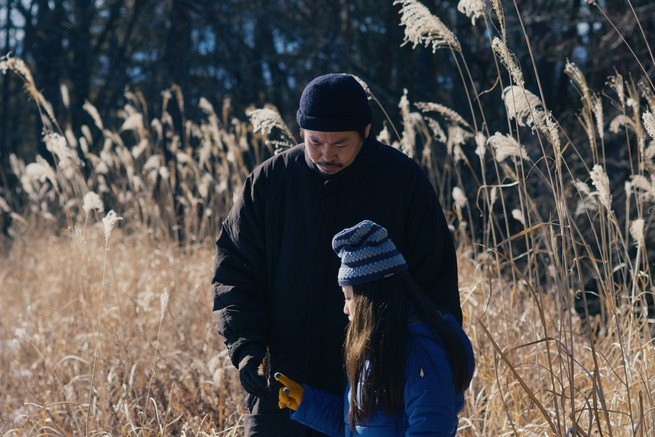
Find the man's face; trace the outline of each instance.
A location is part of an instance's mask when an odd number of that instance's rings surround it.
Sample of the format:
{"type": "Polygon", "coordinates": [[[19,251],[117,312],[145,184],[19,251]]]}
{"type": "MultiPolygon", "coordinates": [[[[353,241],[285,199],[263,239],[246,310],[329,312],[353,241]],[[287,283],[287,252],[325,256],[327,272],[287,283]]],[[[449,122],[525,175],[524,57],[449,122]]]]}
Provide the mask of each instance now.
{"type": "MultiPolygon", "coordinates": [[[[304,137],[306,148],[310,158],[321,172],[327,174],[332,175],[337,173],[350,165],[354,161],[362,146],[363,140],[359,133],[354,131],[336,132],[324,132],[304,130],[304,137]]],[[[371,128],[370,123],[365,129],[365,136],[368,136],[371,128]]]]}

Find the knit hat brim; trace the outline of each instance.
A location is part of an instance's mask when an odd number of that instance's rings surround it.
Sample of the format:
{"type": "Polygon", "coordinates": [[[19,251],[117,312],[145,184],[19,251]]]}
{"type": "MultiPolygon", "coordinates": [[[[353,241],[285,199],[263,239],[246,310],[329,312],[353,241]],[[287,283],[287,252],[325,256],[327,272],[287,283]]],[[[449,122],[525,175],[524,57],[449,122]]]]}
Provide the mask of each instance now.
{"type": "Polygon", "coordinates": [[[314,117],[303,113],[301,109],[298,109],[296,116],[298,124],[302,129],[321,132],[335,132],[358,131],[363,128],[371,122],[371,118],[370,114],[362,114],[354,116],[330,118],[314,117]]]}

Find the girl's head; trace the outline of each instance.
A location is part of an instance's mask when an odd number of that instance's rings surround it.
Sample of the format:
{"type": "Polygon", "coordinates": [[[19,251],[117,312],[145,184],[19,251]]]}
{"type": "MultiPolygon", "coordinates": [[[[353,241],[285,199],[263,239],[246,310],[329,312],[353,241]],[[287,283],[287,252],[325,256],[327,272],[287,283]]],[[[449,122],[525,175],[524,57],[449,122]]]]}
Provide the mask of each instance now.
{"type": "MultiPolygon", "coordinates": [[[[408,267],[405,259],[388,237],[387,230],[372,221],[365,220],[351,228],[345,229],[336,235],[332,242],[333,248],[342,261],[338,276],[338,282],[342,289],[345,301],[344,312],[352,323],[354,317],[356,297],[353,292],[367,289],[366,285],[388,278],[397,273],[407,271],[408,267]]],[[[378,293],[374,296],[369,296],[378,300],[388,297],[378,293]]]]}

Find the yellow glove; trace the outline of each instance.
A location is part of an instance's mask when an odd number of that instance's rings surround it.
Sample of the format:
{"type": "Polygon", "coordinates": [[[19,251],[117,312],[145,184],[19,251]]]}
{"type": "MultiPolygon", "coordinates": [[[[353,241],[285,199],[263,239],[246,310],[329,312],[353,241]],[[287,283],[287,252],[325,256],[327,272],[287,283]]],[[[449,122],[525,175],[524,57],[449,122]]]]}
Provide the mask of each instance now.
{"type": "Polygon", "coordinates": [[[289,408],[295,411],[301,403],[304,392],[303,387],[299,384],[277,371],[274,376],[276,380],[283,384],[285,387],[280,388],[278,396],[278,405],[280,409],[285,408],[289,408]]]}

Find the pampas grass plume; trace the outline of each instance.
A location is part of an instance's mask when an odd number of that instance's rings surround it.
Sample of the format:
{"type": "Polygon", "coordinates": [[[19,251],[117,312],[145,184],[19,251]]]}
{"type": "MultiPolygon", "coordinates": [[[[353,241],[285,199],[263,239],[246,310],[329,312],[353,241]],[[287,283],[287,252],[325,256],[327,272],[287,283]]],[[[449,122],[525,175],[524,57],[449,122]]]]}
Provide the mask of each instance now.
{"type": "Polygon", "coordinates": [[[513,218],[515,219],[525,226],[525,221],[524,216],[521,210],[517,209],[513,209],[511,213],[513,218]]]}
{"type": "Polygon", "coordinates": [[[444,105],[438,103],[428,102],[418,102],[413,105],[423,112],[437,112],[445,118],[470,129],[469,123],[460,115],[452,109],[444,105]]]}
{"type": "Polygon", "coordinates": [[[457,187],[457,186],[453,188],[452,193],[453,201],[454,201],[457,208],[462,208],[466,206],[466,202],[467,200],[463,190],[459,187],[457,187]]]}
{"type": "Polygon", "coordinates": [[[458,11],[464,14],[471,19],[471,24],[474,25],[476,19],[484,17],[485,11],[485,0],[460,0],[457,7],[458,11]]]}
{"type": "Polygon", "coordinates": [[[87,215],[93,210],[100,212],[104,210],[104,205],[98,194],[92,191],[90,191],[84,196],[83,201],[83,209],[87,215]]]}
{"type": "Polygon", "coordinates": [[[597,191],[596,193],[598,196],[600,202],[608,211],[611,210],[611,199],[609,179],[602,166],[597,164],[595,165],[590,173],[591,180],[597,191]]]}
{"type": "Polygon", "coordinates": [[[123,219],[122,217],[118,216],[114,210],[110,210],[106,216],[102,219],[104,230],[105,242],[108,242],[109,239],[114,226],[116,222],[123,219]]]}
{"type": "Polygon", "coordinates": [[[524,88],[519,86],[514,85],[504,88],[502,96],[509,119],[516,119],[519,125],[532,127],[536,124],[541,124],[544,114],[540,98],[524,88]]]}
{"type": "Polygon", "coordinates": [[[629,117],[623,114],[618,114],[610,123],[609,128],[610,132],[615,133],[619,133],[622,127],[628,127],[635,131],[635,124],[633,120],[629,117]]]}
{"type": "Polygon", "coordinates": [[[579,90],[582,95],[583,100],[587,101],[587,102],[591,101],[591,94],[587,83],[583,73],[576,64],[569,61],[568,60],[565,66],[564,73],[568,75],[571,79],[574,84],[579,90]]]}
{"type": "Polygon", "coordinates": [[[644,126],[651,138],[655,140],[655,118],[651,112],[647,111],[643,113],[642,117],[643,123],[644,121],[644,126]]]}
{"type": "Polygon", "coordinates": [[[427,47],[431,46],[433,52],[440,48],[449,48],[457,52],[461,52],[461,46],[454,33],[450,31],[440,19],[430,13],[429,9],[419,2],[412,0],[395,0],[393,4],[398,4],[402,5],[400,13],[401,17],[400,21],[401,25],[405,26],[405,33],[403,45],[411,42],[414,49],[419,45],[427,47]]]}
{"type": "Polygon", "coordinates": [[[524,77],[521,70],[518,65],[514,56],[503,41],[499,37],[494,37],[492,44],[492,49],[500,59],[510,74],[515,84],[523,89],[525,85],[524,77]]]}
{"type": "Polygon", "coordinates": [[[495,157],[497,162],[502,162],[508,157],[512,156],[527,160],[530,160],[524,147],[517,142],[513,137],[497,132],[486,141],[495,149],[495,157]]]}
{"type": "Polygon", "coordinates": [[[645,223],[643,218],[639,218],[631,222],[630,229],[630,234],[638,248],[644,244],[644,225],[645,223]]]}
{"type": "Polygon", "coordinates": [[[160,322],[163,320],[164,314],[169,301],[169,294],[167,289],[165,288],[161,295],[160,296],[160,322]]]}

